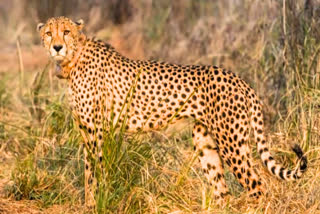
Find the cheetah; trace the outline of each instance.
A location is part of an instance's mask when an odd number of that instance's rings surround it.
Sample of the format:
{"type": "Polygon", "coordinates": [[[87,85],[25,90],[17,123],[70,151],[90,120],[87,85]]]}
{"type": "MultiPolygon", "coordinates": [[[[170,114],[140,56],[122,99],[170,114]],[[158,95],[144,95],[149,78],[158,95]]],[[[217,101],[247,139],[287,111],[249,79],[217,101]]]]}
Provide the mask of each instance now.
{"type": "Polygon", "coordinates": [[[126,128],[128,132],[145,131],[166,127],[170,122],[184,118],[191,118],[195,121],[192,133],[192,137],[195,149],[198,153],[200,163],[209,184],[213,186],[213,193],[215,197],[222,198],[229,193],[225,180],[223,163],[226,163],[241,185],[247,190],[249,195],[259,199],[264,192],[264,187],[258,172],[253,167],[251,152],[249,145],[249,131],[253,130],[254,137],[262,162],[271,174],[283,180],[298,180],[307,169],[307,160],[298,144],[291,147],[298,157],[298,163],[296,168],[290,170],[277,163],[269,151],[264,133],[264,124],[261,104],[253,89],[245,82],[232,72],[215,66],[185,65],[170,64],[165,62],[133,60],[127,58],[116,51],[112,46],[99,40],[88,38],[82,31],[85,23],[81,20],[75,22],[65,17],[49,18],[45,24],[39,23],[38,29],[44,47],[59,68],[57,76],[68,81],[72,109],[84,140],[85,170],[85,204],[94,204],[95,179],[88,158],[88,153],[93,154],[101,163],[102,157],[103,131],[108,128],[103,125],[103,120],[111,124],[124,119],[121,110],[123,106],[128,106],[126,128]],[[126,98],[133,86],[132,101],[128,102],[126,98]]]}

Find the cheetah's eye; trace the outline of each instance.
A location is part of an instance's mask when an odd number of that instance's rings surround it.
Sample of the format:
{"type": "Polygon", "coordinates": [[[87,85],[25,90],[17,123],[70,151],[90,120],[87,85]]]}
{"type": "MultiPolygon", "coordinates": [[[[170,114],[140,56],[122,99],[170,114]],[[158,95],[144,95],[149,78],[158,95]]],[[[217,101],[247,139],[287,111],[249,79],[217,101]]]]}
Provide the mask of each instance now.
{"type": "Polygon", "coordinates": [[[64,33],[64,35],[67,35],[71,32],[69,30],[65,30],[64,33]]]}
{"type": "Polygon", "coordinates": [[[46,32],[46,35],[50,37],[52,36],[52,33],[50,32],[46,32]]]}

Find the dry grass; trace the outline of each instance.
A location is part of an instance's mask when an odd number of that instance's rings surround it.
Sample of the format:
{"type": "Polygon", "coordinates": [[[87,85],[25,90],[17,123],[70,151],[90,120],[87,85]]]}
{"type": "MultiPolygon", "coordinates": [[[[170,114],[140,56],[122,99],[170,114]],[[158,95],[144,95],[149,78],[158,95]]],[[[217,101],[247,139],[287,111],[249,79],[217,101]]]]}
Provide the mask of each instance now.
{"type": "MultiPolygon", "coordinates": [[[[83,18],[87,24],[87,33],[108,41],[126,56],[137,59],[156,59],[184,64],[209,64],[220,65],[237,73],[255,89],[263,101],[270,147],[278,160],[292,167],[294,156],[289,149],[291,144],[299,143],[307,153],[309,164],[308,170],[301,180],[294,182],[282,182],[269,175],[257,159],[255,167],[261,170],[261,175],[267,186],[267,195],[259,202],[251,201],[239,186],[232,174],[226,171],[229,186],[233,195],[219,205],[211,198],[204,178],[194,157],[188,125],[177,126],[164,132],[156,132],[140,136],[136,140],[145,146],[137,152],[140,162],[136,163],[132,148],[128,150],[128,162],[135,163],[138,170],[127,171],[127,176],[135,179],[136,183],[130,185],[120,180],[112,188],[116,188],[115,199],[105,204],[105,212],[116,213],[312,213],[320,213],[320,104],[319,54],[320,46],[319,15],[319,1],[268,1],[239,0],[217,1],[170,0],[156,1],[97,1],[93,4],[80,0],[72,0],[49,5],[35,1],[0,1],[0,25],[8,27],[0,28],[0,200],[0,213],[83,213],[83,161],[81,139],[73,125],[66,98],[66,84],[51,77],[52,69],[43,50],[39,45],[39,39],[35,30],[37,21],[43,21],[50,16],[65,14],[74,19],[83,18]],[[20,61],[17,47],[17,39],[21,46],[20,61]]],[[[123,144],[127,145],[131,138],[125,138],[123,144]]],[[[251,142],[254,151],[256,146],[251,142]]],[[[255,151],[254,156],[259,158],[255,151]]]]}

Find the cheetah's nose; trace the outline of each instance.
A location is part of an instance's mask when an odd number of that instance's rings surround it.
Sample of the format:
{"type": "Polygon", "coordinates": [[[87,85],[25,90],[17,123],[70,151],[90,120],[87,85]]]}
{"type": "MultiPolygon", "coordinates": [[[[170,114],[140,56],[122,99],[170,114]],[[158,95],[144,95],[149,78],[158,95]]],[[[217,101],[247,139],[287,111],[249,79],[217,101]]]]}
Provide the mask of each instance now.
{"type": "Polygon", "coordinates": [[[54,45],[53,47],[58,53],[62,48],[64,46],[60,45],[54,45]]]}

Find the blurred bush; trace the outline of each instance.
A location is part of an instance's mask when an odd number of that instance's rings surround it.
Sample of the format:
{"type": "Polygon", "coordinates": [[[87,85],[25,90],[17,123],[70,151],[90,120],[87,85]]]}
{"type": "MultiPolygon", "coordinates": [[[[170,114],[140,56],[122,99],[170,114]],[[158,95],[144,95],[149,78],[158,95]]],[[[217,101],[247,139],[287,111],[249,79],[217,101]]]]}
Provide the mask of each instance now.
{"type": "MultiPolygon", "coordinates": [[[[7,26],[0,31],[5,34],[0,37],[2,39],[12,41],[16,39],[18,35],[23,31],[29,31],[35,36],[35,31],[34,27],[39,22],[44,22],[49,18],[55,16],[66,16],[76,20],[82,18],[86,21],[90,27],[90,30],[95,30],[103,27],[110,23],[115,24],[121,24],[129,20],[132,15],[133,8],[130,0],[107,0],[109,1],[98,0],[87,1],[81,0],[70,0],[66,1],[52,0],[2,0],[0,3],[0,25],[7,26]],[[16,34],[16,36],[12,37],[12,33],[16,34]]],[[[35,43],[37,40],[32,39],[35,43]]]]}

